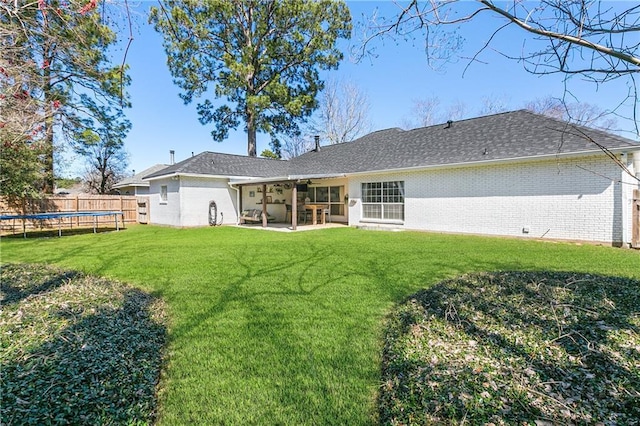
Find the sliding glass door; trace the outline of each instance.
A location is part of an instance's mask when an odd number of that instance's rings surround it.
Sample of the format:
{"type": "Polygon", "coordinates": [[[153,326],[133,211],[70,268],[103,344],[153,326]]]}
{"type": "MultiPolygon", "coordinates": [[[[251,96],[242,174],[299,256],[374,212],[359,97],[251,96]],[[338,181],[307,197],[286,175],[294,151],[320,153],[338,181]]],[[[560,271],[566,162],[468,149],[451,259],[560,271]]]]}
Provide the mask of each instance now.
{"type": "Polygon", "coordinates": [[[306,195],[312,203],[318,203],[329,204],[331,215],[339,216],[343,216],[345,207],[344,204],[344,186],[310,186],[306,195]]]}

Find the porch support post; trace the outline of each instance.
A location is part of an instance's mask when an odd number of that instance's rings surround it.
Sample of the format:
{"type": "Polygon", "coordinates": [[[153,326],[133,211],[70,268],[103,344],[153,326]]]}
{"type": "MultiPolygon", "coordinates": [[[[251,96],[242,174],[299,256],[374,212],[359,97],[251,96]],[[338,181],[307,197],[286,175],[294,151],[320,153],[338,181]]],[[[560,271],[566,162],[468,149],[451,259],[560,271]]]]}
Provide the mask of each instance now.
{"type": "Polygon", "coordinates": [[[267,188],[266,184],[263,184],[262,187],[262,227],[267,227],[267,211],[266,196],[267,188]]]}
{"type": "Polygon", "coordinates": [[[297,227],[297,216],[298,218],[297,211],[297,186],[295,182],[293,183],[292,192],[291,208],[292,210],[292,230],[296,231],[297,227]]]}

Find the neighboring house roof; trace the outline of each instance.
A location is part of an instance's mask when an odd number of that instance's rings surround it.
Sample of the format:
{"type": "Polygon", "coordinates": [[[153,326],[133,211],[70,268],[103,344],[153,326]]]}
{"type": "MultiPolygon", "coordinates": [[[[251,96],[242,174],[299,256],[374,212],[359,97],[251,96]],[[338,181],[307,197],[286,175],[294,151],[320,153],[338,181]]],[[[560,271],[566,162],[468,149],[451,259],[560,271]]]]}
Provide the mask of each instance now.
{"type": "Polygon", "coordinates": [[[168,167],[168,165],[164,164],[157,164],[138,173],[131,177],[126,178],[116,183],[112,188],[135,187],[149,187],[149,182],[142,179],[146,176],[157,172],[168,167]]]}
{"type": "Polygon", "coordinates": [[[177,163],[157,172],[148,174],[145,178],[150,179],[171,175],[187,174],[190,175],[207,175],[241,177],[266,177],[287,175],[288,162],[283,160],[269,159],[265,158],[210,152],[204,152],[177,163]]]}
{"type": "Polygon", "coordinates": [[[294,175],[308,169],[318,173],[352,173],[413,168],[516,159],[521,159],[563,154],[596,153],[602,150],[582,135],[588,136],[609,149],[627,148],[640,149],[640,144],[612,134],[582,126],[578,126],[524,110],[515,111],[453,122],[405,131],[397,128],[374,132],[351,142],[321,147],[318,152],[312,151],[291,160],[294,175]]]}
{"type": "Polygon", "coordinates": [[[376,131],[351,142],[325,146],[287,161],[210,152],[205,152],[145,176],[146,179],[183,174],[234,177],[248,179],[237,183],[249,182],[252,178],[263,178],[267,180],[304,178],[318,176],[337,176],[356,173],[456,165],[487,162],[529,159],[559,155],[598,153],[602,151],[591,139],[610,150],[640,150],[640,144],[622,137],[586,127],[574,125],[525,110],[519,110],[404,131],[398,128],[376,131]]]}
{"type": "Polygon", "coordinates": [[[55,194],[58,195],[72,195],[87,194],[88,192],[86,191],[84,186],[82,182],[80,182],[73,185],[68,188],[56,188],[55,190],[55,194]]]}

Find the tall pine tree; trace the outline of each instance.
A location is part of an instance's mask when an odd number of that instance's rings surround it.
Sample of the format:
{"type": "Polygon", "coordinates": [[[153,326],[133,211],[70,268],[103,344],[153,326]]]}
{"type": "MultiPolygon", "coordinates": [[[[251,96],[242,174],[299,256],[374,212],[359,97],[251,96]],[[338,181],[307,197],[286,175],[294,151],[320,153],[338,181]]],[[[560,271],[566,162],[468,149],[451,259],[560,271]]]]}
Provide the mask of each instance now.
{"type": "Polygon", "coordinates": [[[104,5],[95,0],[40,0],[32,2],[0,2],[0,140],[38,145],[42,147],[41,159],[44,178],[40,189],[47,194],[54,190],[54,151],[66,143],[79,140],[79,136],[87,129],[108,125],[111,117],[106,118],[93,116],[88,106],[96,103],[118,110],[129,105],[124,88],[130,83],[123,67],[111,63],[108,52],[116,41],[116,34],[105,22],[104,5]]]}
{"type": "Polygon", "coordinates": [[[169,67],[175,82],[183,91],[181,96],[186,104],[197,98],[209,96],[226,99],[226,103],[217,106],[208,98],[197,105],[200,123],[205,124],[214,123],[215,127],[211,133],[214,140],[223,141],[230,131],[244,122],[248,140],[248,156],[256,156],[256,133],[261,132],[271,135],[274,148],[278,151],[277,134],[297,134],[298,123],[305,120],[317,106],[316,94],[324,87],[319,77],[319,70],[335,69],[344,55],[335,47],[337,39],[350,37],[352,28],[350,12],[344,2],[336,0],[219,0],[200,1],[164,0],[158,8],[153,8],[150,20],[163,36],[169,67]]]}

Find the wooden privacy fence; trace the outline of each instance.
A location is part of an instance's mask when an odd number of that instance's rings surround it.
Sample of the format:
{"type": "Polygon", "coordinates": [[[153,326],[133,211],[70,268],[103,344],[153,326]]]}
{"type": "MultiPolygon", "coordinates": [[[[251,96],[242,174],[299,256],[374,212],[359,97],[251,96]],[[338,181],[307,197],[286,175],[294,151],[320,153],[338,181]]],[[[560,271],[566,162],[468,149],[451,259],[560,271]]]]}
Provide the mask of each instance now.
{"type": "MultiPolygon", "coordinates": [[[[92,195],[85,194],[74,196],[52,196],[40,199],[24,199],[22,208],[13,208],[9,206],[4,198],[0,198],[0,215],[18,215],[55,212],[62,213],[85,212],[122,212],[123,225],[130,223],[136,223],[138,218],[138,205],[136,196],[98,195],[92,195]]],[[[12,232],[20,232],[24,230],[43,230],[57,228],[62,224],[66,228],[73,228],[94,227],[95,225],[112,227],[114,224],[113,217],[103,216],[92,217],[84,216],[65,217],[62,221],[50,219],[40,220],[19,219],[2,221],[0,225],[3,233],[12,232]]]]}

